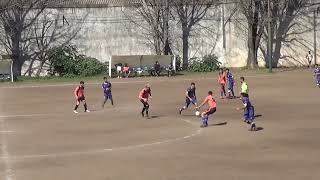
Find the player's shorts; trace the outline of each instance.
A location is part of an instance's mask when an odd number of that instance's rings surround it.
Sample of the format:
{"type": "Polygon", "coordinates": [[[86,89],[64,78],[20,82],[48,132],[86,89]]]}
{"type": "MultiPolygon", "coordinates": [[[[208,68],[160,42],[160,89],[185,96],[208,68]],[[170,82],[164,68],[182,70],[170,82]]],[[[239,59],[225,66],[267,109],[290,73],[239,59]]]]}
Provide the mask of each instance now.
{"type": "Polygon", "coordinates": [[[86,97],[82,96],[78,98],[77,101],[81,102],[85,100],[85,98],[86,97]]]}
{"type": "Polygon", "coordinates": [[[233,82],[228,82],[228,90],[233,90],[234,84],[233,82]]]}
{"type": "Polygon", "coordinates": [[[112,100],[112,93],[105,93],[104,96],[105,100],[109,100],[108,99],[112,100]]]}
{"type": "Polygon", "coordinates": [[[216,112],[216,108],[211,108],[209,109],[204,113],[207,115],[208,116],[216,112]]]}
{"type": "Polygon", "coordinates": [[[194,106],[197,102],[195,98],[192,98],[192,102],[189,98],[186,97],[185,106],[188,107],[190,107],[188,106],[192,103],[194,106]]]}
{"type": "Polygon", "coordinates": [[[144,100],[141,99],[140,102],[145,106],[143,107],[149,106],[149,103],[144,101],[144,100]]]}

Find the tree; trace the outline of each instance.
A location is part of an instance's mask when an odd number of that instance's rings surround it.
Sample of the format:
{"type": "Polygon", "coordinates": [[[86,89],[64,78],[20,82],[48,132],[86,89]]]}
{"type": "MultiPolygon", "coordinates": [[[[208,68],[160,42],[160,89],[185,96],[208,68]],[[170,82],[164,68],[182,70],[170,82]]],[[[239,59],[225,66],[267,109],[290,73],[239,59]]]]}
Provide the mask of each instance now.
{"type": "Polygon", "coordinates": [[[192,29],[193,31],[194,26],[198,24],[206,15],[209,8],[213,6],[215,4],[217,5],[219,1],[217,0],[216,1],[212,0],[173,0],[173,5],[176,13],[179,19],[181,26],[182,33],[183,55],[183,65],[185,68],[188,66],[189,56],[189,39],[192,29]]]}
{"type": "MultiPolygon", "coordinates": [[[[305,8],[310,5],[308,0],[273,0],[271,6],[271,15],[272,19],[271,24],[271,30],[272,44],[272,67],[277,67],[280,59],[289,58],[295,58],[288,55],[283,55],[281,52],[283,45],[289,47],[293,46],[297,41],[300,46],[304,44],[297,36],[302,34],[308,32],[312,31],[312,27],[306,27],[306,21],[300,23],[297,19],[303,16],[307,12],[305,8]]],[[[265,46],[260,46],[260,49],[263,55],[266,61],[268,56],[267,54],[265,46]]],[[[265,30],[263,38],[267,39],[268,35],[267,30],[265,30]]],[[[266,63],[268,68],[269,63],[266,63]]]]}
{"type": "Polygon", "coordinates": [[[170,13],[169,0],[142,0],[135,4],[134,5],[133,10],[133,14],[129,15],[127,11],[123,11],[126,16],[139,28],[143,29],[143,35],[148,39],[150,38],[154,47],[155,53],[158,55],[165,55],[172,54],[172,51],[170,47],[169,28],[170,13]],[[142,23],[140,19],[135,17],[141,17],[146,24],[146,26],[142,23]]]}
{"type": "Polygon", "coordinates": [[[29,30],[31,26],[35,23],[37,19],[43,12],[47,5],[48,0],[12,0],[7,3],[0,15],[0,19],[2,35],[0,39],[2,44],[6,50],[8,54],[12,54],[13,64],[13,72],[15,76],[20,76],[21,74],[22,67],[25,62],[29,57],[25,52],[28,47],[28,41],[30,40],[28,36],[30,32],[29,30]]]}
{"type": "Polygon", "coordinates": [[[57,10],[51,10],[47,11],[37,18],[36,22],[32,26],[29,30],[31,31],[29,37],[29,43],[28,41],[29,46],[27,54],[29,55],[30,59],[29,67],[24,75],[28,75],[30,76],[35,73],[36,76],[40,76],[44,69],[44,68],[49,66],[48,57],[48,53],[50,49],[64,46],[70,43],[71,40],[73,40],[81,29],[83,20],[78,23],[72,22],[68,22],[66,18],[57,10]]]}
{"type": "Polygon", "coordinates": [[[267,9],[267,1],[265,0],[239,0],[239,5],[240,11],[245,17],[247,24],[247,44],[248,50],[247,63],[247,67],[250,68],[254,68],[258,67],[258,51],[260,46],[261,38],[265,28],[267,9]]]}

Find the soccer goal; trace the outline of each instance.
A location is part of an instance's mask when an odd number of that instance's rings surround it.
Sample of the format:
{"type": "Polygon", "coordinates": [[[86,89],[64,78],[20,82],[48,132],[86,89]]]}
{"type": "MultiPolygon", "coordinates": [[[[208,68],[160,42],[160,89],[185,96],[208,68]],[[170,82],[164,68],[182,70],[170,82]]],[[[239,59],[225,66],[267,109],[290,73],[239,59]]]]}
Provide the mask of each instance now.
{"type": "Polygon", "coordinates": [[[146,74],[150,72],[153,68],[155,63],[158,61],[163,71],[168,71],[169,69],[175,71],[176,71],[176,57],[171,55],[130,55],[126,56],[113,56],[109,59],[108,64],[108,73],[111,78],[113,74],[117,72],[117,67],[119,64],[123,67],[126,63],[130,68],[130,72],[133,74],[137,75],[146,74]]]}
{"type": "Polygon", "coordinates": [[[14,81],[13,74],[13,61],[8,59],[3,59],[5,60],[0,60],[0,81],[9,81],[13,82],[14,81]]]}

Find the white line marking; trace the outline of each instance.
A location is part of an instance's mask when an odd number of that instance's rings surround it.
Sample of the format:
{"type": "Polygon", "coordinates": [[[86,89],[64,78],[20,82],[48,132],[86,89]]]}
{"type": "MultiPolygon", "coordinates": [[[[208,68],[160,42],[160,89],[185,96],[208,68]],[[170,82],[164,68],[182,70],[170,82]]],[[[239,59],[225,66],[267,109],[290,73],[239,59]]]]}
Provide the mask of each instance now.
{"type": "MultiPolygon", "coordinates": [[[[196,131],[191,134],[190,135],[166,140],[149,143],[135,145],[119,147],[111,148],[96,150],[83,151],[75,152],[55,153],[51,154],[42,154],[15,156],[10,156],[10,159],[13,160],[34,159],[37,158],[48,158],[67,157],[94,154],[111,152],[112,151],[129,150],[134,149],[147,147],[151,146],[164,144],[169,143],[171,143],[187,139],[194,137],[198,135],[202,132],[202,129],[197,129],[196,131]]],[[[0,159],[9,159],[8,156],[4,155],[0,157],[0,159]]],[[[193,125],[192,121],[184,120],[183,121],[188,123],[189,124],[193,125]]]]}
{"type": "MultiPolygon", "coordinates": [[[[1,137],[1,153],[3,157],[2,159],[4,160],[5,171],[4,174],[5,180],[13,180],[14,178],[14,176],[13,167],[12,167],[10,155],[8,151],[8,144],[6,134],[2,134],[1,137]]],[[[5,125],[5,121],[2,121],[0,124],[0,132],[5,132],[6,130],[5,125]]]]}
{"type": "MultiPolygon", "coordinates": [[[[143,80],[125,81],[121,81],[111,82],[114,84],[126,84],[139,83],[154,82],[152,83],[163,82],[168,82],[183,81],[202,80],[214,80],[218,78],[204,77],[202,78],[196,78],[174,79],[151,79],[143,80]]],[[[0,87],[0,89],[12,89],[29,88],[38,88],[55,87],[59,87],[74,86],[79,85],[75,83],[71,83],[69,84],[61,84],[43,85],[26,85],[8,86],[0,87]]],[[[272,76],[269,74],[263,74],[261,75],[249,75],[245,77],[257,77],[272,76]]],[[[98,85],[102,83],[100,83],[85,83],[88,85],[98,85]]]]}
{"type": "Polygon", "coordinates": [[[0,129],[0,133],[14,133],[16,131],[11,131],[5,130],[7,131],[1,130],[0,129]]]}

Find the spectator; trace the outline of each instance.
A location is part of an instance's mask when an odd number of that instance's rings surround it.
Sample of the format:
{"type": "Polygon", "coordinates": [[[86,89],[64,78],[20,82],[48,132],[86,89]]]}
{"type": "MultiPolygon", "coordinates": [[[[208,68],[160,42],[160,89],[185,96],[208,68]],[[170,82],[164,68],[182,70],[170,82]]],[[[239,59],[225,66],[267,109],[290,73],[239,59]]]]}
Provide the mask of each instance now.
{"type": "Polygon", "coordinates": [[[154,73],[155,76],[160,76],[161,71],[161,67],[158,61],[156,61],[156,63],[154,65],[154,71],[155,75],[154,73]]]}
{"type": "Polygon", "coordinates": [[[122,69],[123,75],[124,78],[128,78],[130,74],[130,70],[128,69],[130,69],[127,63],[125,63],[122,69]]]}
{"type": "Polygon", "coordinates": [[[173,65],[171,62],[170,64],[167,68],[167,72],[168,76],[169,77],[175,74],[174,73],[173,65]]]}
{"type": "Polygon", "coordinates": [[[122,63],[119,63],[114,66],[116,66],[117,78],[121,78],[122,76],[122,63]]]}
{"type": "Polygon", "coordinates": [[[307,53],[306,58],[308,61],[308,67],[311,68],[312,66],[313,56],[311,52],[312,51],[308,51],[308,55],[307,53]]]}

